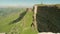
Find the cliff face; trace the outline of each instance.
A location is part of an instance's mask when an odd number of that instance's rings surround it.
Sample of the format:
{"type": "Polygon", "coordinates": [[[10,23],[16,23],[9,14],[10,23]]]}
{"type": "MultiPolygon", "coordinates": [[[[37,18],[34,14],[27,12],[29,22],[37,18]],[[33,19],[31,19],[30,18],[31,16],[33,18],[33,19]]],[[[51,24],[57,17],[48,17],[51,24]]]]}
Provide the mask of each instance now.
{"type": "Polygon", "coordinates": [[[60,32],[60,9],[56,6],[38,6],[37,9],[36,19],[37,23],[37,28],[39,32],[60,32]]]}

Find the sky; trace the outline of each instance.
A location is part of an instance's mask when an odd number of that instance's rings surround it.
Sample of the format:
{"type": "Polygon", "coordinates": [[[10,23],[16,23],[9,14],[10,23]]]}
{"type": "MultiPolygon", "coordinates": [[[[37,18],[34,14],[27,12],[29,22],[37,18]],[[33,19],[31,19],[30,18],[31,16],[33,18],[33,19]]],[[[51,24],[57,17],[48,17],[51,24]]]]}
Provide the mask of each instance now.
{"type": "Polygon", "coordinates": [[[60,0],[0,0],[0,6],[25,6],[29,7],[34,5],[35,4],[41,4],[41,2],[44,4],[60,4],[60,0]]]}

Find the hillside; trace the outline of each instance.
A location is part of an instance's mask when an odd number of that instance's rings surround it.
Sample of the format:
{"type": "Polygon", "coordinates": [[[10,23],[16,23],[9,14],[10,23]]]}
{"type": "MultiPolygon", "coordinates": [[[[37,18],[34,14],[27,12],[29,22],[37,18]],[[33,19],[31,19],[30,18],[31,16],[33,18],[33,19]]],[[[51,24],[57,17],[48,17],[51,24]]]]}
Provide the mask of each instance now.
{"type": "Polygon", "coordinates": [[[18,9],[20,8],[16,9],[14,7],[14,11],[11,7],[11,9],[9,8],[10,9],[6,8],[8,9],[4,8],[6,9],[1,9],[0,13],[1,11],[0,15],[1,15],[0,18],[0,33],[13,34],[37,34],[37,32],[31,28],[31,24],[33,20],[32,16],[33,14],[33,12],[31,11],[26,11],[26,9],[18,9]],[[5,10],[6,10],[6,11],[5,12],[5,10]],[[10,10],[11,10],[11,11],[10,12],[10,10]],[[2,16],[1,14],[2,13],[2,16]],[[7,13],[7,14],[6,15],[6,13],[7,13]],[[4,16],[5,15],[7,16],[4,16]]]}

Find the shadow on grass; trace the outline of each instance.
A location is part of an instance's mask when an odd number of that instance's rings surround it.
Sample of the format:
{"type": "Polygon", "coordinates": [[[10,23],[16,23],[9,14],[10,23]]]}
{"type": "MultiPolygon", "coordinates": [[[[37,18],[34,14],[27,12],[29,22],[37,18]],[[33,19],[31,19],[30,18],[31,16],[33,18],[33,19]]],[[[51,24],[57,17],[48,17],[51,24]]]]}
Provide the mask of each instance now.
{"type": "Polygon", "coordinates": [[[10,25],[18,22],[24,17],[27,12],[28,11],[23,11],[25,12],[21,13],[19,17],[15,20],[14,20],[8,24],[10,25]]]}
{"type": "Polygon", "coordinates": [[[57,33],[55,32],[60,32],[60,9],[58,7],[54,6],[39,6],[37,12],[36,17],[37,21],[36,19],[37,23],[37,28],[39,32],[52,32],[57,33]]]}

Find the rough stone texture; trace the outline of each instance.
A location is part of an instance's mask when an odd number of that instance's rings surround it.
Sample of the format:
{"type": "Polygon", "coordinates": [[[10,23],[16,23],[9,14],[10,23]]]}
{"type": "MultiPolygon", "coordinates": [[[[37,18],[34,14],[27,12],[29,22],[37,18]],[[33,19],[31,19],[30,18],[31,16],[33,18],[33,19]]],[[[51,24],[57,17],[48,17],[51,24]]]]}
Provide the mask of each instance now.
{"type": "Polygon", "coordinates": [[[37,28],[39,32],[60,32],[60,9],[58,7],[54,6],[38,6],[37,9],[36,19],[37,23],[37,28]]]}
{"type": "Polygon", "coordinates": [[[37,26],[36,19],[37,7],[38,6],[34,6],[34,9],[33,20],[34,27],[37,31],[37,26]]]}

